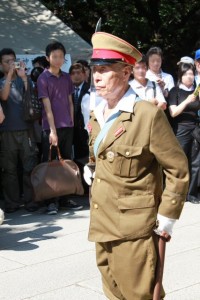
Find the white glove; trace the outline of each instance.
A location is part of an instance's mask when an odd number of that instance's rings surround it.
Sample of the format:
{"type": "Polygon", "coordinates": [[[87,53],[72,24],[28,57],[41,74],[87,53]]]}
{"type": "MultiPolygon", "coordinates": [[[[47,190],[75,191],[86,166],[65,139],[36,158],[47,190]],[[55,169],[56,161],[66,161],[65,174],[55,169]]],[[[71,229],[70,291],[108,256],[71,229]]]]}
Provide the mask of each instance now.
{"type": "Polygon", "coordinates": [[[2,209],[0,209],[0,225],[3,223],[4,219],[4,213],[2,209]]]}
{"type": "Polygon", "coordinates": [[[83,175],[84,179],[89,186],[91,186],[92,182],[92,180],[93,180],[95,176],[95,172],[90,169],[86,164],[84,167],[84,171],[83,175]]]}
{"type": "Polygon", "coordinates": [[[176,221],[176,219],[172,219],[159,214],[157,216],[158,224],[158,228],[155,229],[155,231],[158,235],[162,235],[162,233],[163,231],[167,233],[171,236],[172,234],[172,230],[174,225],[176,221]]]}

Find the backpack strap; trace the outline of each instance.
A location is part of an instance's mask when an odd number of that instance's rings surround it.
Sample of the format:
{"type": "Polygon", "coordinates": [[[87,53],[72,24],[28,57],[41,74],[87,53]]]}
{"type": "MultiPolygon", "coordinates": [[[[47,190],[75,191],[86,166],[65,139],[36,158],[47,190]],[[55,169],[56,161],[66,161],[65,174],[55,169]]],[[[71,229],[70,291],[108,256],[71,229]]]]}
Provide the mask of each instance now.
{"type": "Polygon", "coordinates": [[[94,154],[96,158],[97,155],[98,149],[101,142],[104,138],[108,132],[114,122],[121,113],[121,111],[118,111],[118,112],[114,114],[109,118],[108,119],[105,123],[103,127],[99,133],[95,141],[94,146],[94,154]]]}
{"type": "Polygon", "coordinates": [[[180,90],[178,86],[176,88],[176,96],[177,104],[178,106],[178,101],[180,98],[180,90]]]}
{"type": "Polygon", "coordinates": [[[156,83],[153,81],[152,80],[154,94],[154,98],[156,98],[156,83]]]}

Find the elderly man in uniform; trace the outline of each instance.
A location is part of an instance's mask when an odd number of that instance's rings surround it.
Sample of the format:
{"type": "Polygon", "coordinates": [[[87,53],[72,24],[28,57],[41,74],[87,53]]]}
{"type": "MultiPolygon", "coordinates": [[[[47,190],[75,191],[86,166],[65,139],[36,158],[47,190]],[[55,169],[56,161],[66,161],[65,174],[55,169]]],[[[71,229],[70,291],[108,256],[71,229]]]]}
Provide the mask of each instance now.
{"type": "MultiPolygon", "coordinates": [[[[98,94],[105,99],[93,111],[88,125],[90,153],[90,162],[95,162],[95,177],[90,168],[91,163],[85,167],[85,179],[89,185],[93,181],[91,191],[91,215],[89,235],[89,240],[96,242],[96,254],[97,264],[102,276],[103,289],[108,299],[133,300],[149,300],[153,298],[153,293],[157,255],[158,234],[165,236],[168,241],[172,233],[172,227],[180,215],[185,201],[188,187],[188,165],[187,160],[170,127],[163,111],[147,101],[140,101],[128,83],[134,62],[141,60],[141,54],[133,46],[117,37],[107,33],[97,32],[92,36],[93,52],[91,62],[95,87],[98,94]],[[162,184],[162,168],[166,176],[166,182],[164,190],[162,184]]],[[[161,297],[165,297],[163,289],[161,297]]]]}

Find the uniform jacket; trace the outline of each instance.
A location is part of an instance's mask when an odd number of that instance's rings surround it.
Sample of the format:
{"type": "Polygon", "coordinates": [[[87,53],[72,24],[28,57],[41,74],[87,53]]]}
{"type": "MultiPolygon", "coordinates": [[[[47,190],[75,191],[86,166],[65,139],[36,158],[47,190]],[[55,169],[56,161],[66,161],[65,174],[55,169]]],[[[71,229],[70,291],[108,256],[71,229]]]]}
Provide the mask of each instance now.
{"type": "MultiPolygon", "coordinates": [[[[136,97],[132,94],[132,101],[128,97],[129,104],[129,108],[132,102],[132,110],[122,110],[121,115],[115,120],[106,137],[99,147],[98,154],[96,158],[96,171],[91,193],[91,212],[89,236],[89,240],[99,242],[103,242],[122,239],[131,239],[143,237],[151,234],[156,224],[157,213],[173,219],[178,219],[181,213],[187,193],[189,176],[187,159],[174,134],[162,110],[147,101],[142,101],[134,103],[136,97]],[[162,185],[162,167],[166,176],[166,181],[164,191],[162,185]]],[[[89,141],[90,153],[90,157],[93,158],[93,144],[100,130],[100,126],[94,113],[92,113],[88,128],[90,131],[89,141]]],[[[122,105],[126,106],[126,100],[122,105]]]]}

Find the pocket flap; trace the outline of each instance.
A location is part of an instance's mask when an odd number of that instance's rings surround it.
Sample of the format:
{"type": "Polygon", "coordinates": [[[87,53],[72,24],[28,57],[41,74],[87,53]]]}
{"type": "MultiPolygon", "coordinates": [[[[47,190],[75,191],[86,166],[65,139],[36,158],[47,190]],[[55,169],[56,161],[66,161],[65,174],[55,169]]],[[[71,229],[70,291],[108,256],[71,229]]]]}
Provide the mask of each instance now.
{"type": "Polygon", "coordinates": [[[143,208],[154,207],[155,205],[154,195],[130,195],[132,196],[123,197],[118,199],[118,208],[121,210],[126,210],[130,209],[143,208]]]}
{"type": "Polygon", "coordinates": [[[121,154],[123,156],[129,158],[127,157],[132,157],[140,155],[142,152],[142,147],[123,145],[116,145],[115,147],[115,151],[119,154],[121,154]]]}

